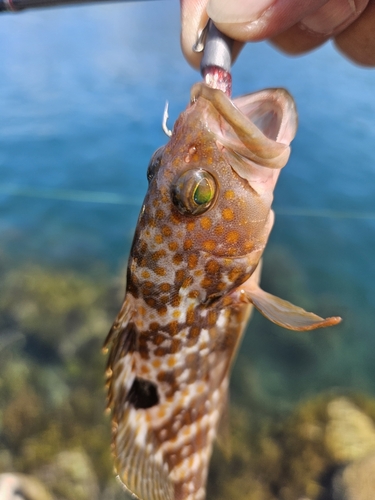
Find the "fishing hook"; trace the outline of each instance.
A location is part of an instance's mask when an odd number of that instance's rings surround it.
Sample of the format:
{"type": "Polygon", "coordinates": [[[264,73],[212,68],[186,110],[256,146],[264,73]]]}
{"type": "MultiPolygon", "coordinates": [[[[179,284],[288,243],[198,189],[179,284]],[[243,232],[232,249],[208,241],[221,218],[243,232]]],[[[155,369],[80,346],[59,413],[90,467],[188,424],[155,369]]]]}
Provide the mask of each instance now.
{"type": "Polygon", "coordinates": [[[162,128],[165,134],[169,137],[173,136],[172,135],[172,131],[167,127],[167,121],[169,116],[168,112],[168,108],[169,104],[167,100],[165,106],[164,110],[162,124],[162,128]]]}

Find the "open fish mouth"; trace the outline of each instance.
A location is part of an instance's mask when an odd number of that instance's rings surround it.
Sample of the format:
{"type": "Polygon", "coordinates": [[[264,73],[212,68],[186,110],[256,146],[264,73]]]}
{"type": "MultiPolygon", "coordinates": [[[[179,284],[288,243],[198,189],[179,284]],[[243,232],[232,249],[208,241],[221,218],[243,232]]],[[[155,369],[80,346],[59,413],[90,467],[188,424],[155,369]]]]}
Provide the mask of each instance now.
{"type": "Polygon", "coordinates": [[[284,89],[267,89],[237,98],[232,101],[226,94],[219,90],[211,88],[203,83],[198,83],[192,86],[191,95],[191,102],[196,101],[200,96],[212,104],[221,117],[220,124],[215,126],[214,120],[208,120],[208,125],[217,136],[218,141],[226,148],[234,152],[242,157],[262,166],[279,169],[285,165],[289,157],[290,151],[289,145],[296,133],[298,121],[295,103],[290,94],[284,89]]]}

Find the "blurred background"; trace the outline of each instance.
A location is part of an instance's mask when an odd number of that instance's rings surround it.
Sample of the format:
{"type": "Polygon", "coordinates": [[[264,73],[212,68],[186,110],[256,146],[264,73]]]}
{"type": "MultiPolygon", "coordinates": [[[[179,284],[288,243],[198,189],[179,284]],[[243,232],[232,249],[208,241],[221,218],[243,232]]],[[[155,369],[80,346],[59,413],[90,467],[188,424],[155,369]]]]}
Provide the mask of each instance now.
{"type": "MultiPolygon", "coordinates": [[[[23,488],[34,488],[30,500],[111,500],[125,497],[114,478],[110,453],[110,421],[105,409],[103,342],[122,301],[125,265],[141,203],[147,187],[146,170],[152,152],[167,141],[160,127],[166,99],[170,104],[170,126],[188,103],[190,86],[201,77],[183,59],[179,44],[179,8],[176,1],[152,1],[59,8],[0,15],[0,352],[0,473],[17,473],[23,488]]],[[[375,71],[354,66],[328,44],[305,57],[287,58],[265,43],[247,45],[233,68],[234,96],[269,87],[286,87],[296,99],[300,123],[289,163],[282,172],[275,194],[276,222],[265,254],[262,288],[321,315],[342,315],[343,321],[339,327],[311,333],[290,333],[254,314],[233,370],[231,396],[231,442],[215,450],[209,482],[208,499],[286,500],[339,498],[347,469],[375,454],[375,311],[375,117],[375,71]]]]}

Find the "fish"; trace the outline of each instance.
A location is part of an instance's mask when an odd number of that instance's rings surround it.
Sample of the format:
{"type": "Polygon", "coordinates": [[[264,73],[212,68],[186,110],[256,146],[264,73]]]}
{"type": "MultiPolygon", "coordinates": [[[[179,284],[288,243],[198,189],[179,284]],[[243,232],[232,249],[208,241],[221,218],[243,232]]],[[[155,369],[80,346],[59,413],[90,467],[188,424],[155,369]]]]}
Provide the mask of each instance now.
{"type": "Polygon", "coordinates": [[[112,415],[112,444],[116,471],[120,480],[133,495],[142,500],[203,500],[206,495],[206,482],[213,445],[227,400],[230,370],[253,306],[274,323],[293,330],[304,331],[338,324],[340,317],[323,318],[263,291],[259,285],[261,260],[274,220],[272,208],[273,192],[281,169],[288,162],[291,142],[297,130],[297,112],[292,96],[285,89],[267,89],[231,100],[225,93],[198,82],[192,87],[189,106],[176,120],[169,142],[157,150],[152,157],[147,170],[148,188],[140,213],[128,262],[124,303],[105,341],[105,350],[109,352],[106,374],[107,380],[108,407],[112,415]]]}

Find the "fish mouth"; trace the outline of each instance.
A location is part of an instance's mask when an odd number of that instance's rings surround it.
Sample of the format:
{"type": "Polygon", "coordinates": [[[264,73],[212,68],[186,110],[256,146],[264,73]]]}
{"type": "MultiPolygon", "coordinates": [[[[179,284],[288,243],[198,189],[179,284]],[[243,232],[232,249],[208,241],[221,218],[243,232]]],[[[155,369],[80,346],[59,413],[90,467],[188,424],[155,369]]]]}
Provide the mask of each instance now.
{"type": "Polygon", "coordinates": [[[201,82],[194,85],[191,90],[191,103],[195,102],[200,97],[210,102],[221,118],[218,124],[207,116],[207,124],[217,137],[218,142],[238,156],[244,158],[262,166],[279,169],[285,165],[289,157],[290,151],[289,144],[296,134],[298,120],[295,104],[291,95],[284,89],[267,89],[237,98],[232,101],[227,95],[220,90],[212,88],[201,82]]]}

